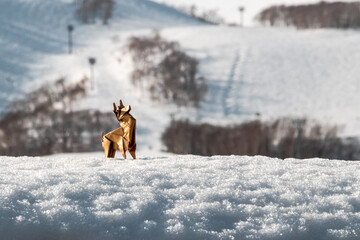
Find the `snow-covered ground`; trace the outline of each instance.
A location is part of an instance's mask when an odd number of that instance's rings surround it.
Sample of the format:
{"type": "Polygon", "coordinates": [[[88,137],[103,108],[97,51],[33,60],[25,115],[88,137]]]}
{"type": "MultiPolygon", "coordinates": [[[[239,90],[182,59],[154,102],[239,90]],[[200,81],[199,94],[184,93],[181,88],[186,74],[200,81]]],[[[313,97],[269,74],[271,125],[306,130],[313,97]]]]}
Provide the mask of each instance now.
{"type": "Polygon", "coordinates": [[[360,135],[359,81],[360,70],[357,65],[360,61],[359,32],[335,30],[297,31],[293,29],[263,28],[235,28],[204,25],[165,6],[146,0],[117,0],[114,17],[109,26],[79,24],[75,19],[73,1],[66,0],[1,0],[0,5],[0,106],[4,105],[9,97],[63,77],[70,81],[77,81],[89,73],[88,56],[96,57],[95,74],[96,89],[75,107],[79,109],[90,108],[112,111],[112,102],[123,98],[124,104],[131,104],[133,116],[137,118],[139,151],[137,160],[105,160],[102,153],[52,156],[38,158],[28,157],[0,157],[0,239],[298,239],[360,239],[360,168],[358,162],[331,161],[322,159],[298,160],[291,159],[283,160],[260,157],[216,156],[210,157],[159,155],[161,147],[160,136],[170,120],[170,115],[177,117],[189,117],[198,121],[220,124],[236,123],[255,118],[269,120],[284,116],[314,118],[323,123],[345,125],[343,135],[353,136],[360,135]],[[179,109],[174,106],[149,101],[149,96],[130,85],[129,78],[132,65],[128,54],[124,54],[123,47],[128,36],[148,34],[154,28],[162,28],[161,34],[168,39],[179,41],[186,52],[200,60],[200,74],[207,79],[209,93],[199,109],[179,109]],[[69,23],[74,24],[74,54],[67,55],[67,35],[66,28],[69,23]]]}
{"type": "Polygon", "coordinates": [[[104,111],[112,111],[112,102],[121,99],[132,106],[132,113],[137,120],[138,160],[105,160],[102,153],[54,156],[37,158],[27,157],[0,157],[0,239],[298,239],[360,239],[360,168],[358,162],[333,161],[313,159],[303,161],[291,159],[283,160],[260,157],[215,156],[210,158],[191,156],[173,156],[159,153],[161,148],[160,136],[170,121],[170,115],[219,124],[236,123],[255,118],[269,120],[284,116],[314,118],[323,123],[345,125],[343,135],[353,136],[360,135],[359,95],[360,85],[358,81],[360,70],[357,65],[360,61],[359,32],[335,30],[297,31],[293,29],[245,28],[220,27],[204,25],[168,7],[146,0],[117,0],[114,15],[109,26],[79,24],[74,17],[74,2],[67,0],[1,0],[0,5],[0,107],[4,106],[9,97],[63,77],[70,81],[77,81],[89,73],[88,57],[96,57],[95,74],[95,90],[74,108],[95,108],[104,111]],[[129,54],[124,53],[123,47],[128,36],[149,34],[153,28],[162,28],[161,34],[168,39],[179,41],[186,52],[200,60],[200,74],[207,79],[209,90],[207,97],[199,109],[179,109],[174,106],[150,101],[148,96],[131,85],[128,78],[132,67],[129,54]],[[67,55],[67,35],[66,28],[69,23],[74,24],[74,54],[67,55]]]}
{"type": "Polygon", "coordinates": [[[0,157],[0,239],[195,239],[317,239],[360,239],[360,162],[331,161],[318,159],[300,160],[289,159],[283,160],[260,157],[219,156],[209,157],[185,156],[139,156],[139,160],[107,160],[100,154],[61,155],[46,157],[0,157]]]}

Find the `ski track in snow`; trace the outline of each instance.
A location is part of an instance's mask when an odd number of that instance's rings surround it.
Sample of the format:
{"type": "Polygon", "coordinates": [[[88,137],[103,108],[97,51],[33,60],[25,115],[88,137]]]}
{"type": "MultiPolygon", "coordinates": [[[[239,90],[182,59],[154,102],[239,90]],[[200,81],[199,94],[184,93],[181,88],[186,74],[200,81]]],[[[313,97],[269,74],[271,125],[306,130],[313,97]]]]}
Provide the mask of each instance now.
{"type": "Polygon", "coordinates": [[[239,50],[235,50],[235,55],[233,63],[231,67],[230,73],[228,78],[227,85],[224,89],[223,91],[222,104],[224,107],[224,116],[228,116],[230,112],[231,106],[229,106],[230,95],[234,82],[235,75],[237,72],[239,61],[240,56],[239,55],[239,50]]]}
{"type": "Polygon", "coordinates": [[[141,157],[137,160],[105,159],[97,155],[84,154],[74,155],[65,154],[56,156],[42,157],[0,157],[0,235],[2,239],[172,239],[309,239],[360,239],[360,167],[358,162],[333,161],[318,159],[300,160],[290,159],[282,160],[263,157],[216,156],[212,157],[183,156],[141,157]]]}
{"type": "Polygon", "coordinates": [[[249,51],[246,47],[242,47],[240,51],[238,48],[235,52],[233,63],[230,70],[230,73],[228,78],[227,85],[223,90],[223,98],[222,102],[223,102],[222,106],[224,106],[224,117],[228,117],[230,115],[254,115],[251,111],[247,109],[246,103],[243,100],[243,89],[245,85],[244,66],[249,51]]]}

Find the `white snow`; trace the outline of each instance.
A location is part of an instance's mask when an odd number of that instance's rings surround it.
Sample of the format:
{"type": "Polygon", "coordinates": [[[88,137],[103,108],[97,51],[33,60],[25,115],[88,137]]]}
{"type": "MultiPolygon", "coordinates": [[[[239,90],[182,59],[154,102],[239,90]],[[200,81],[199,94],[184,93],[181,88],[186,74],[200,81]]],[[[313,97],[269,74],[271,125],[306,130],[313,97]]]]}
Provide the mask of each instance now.
{"type": "Polygon", "coordinates": [[[333,161],[318,159],[299,160],[291,159],[282,160],[263,157],[216,156],[212,157],[182,156],[142,156],[137,160],[106,160],[99,154],[62,155],[45,157],[0,157],[0,239],[300,239],[360,239],[360,167],[358,162],[333,161]]]}
{"type": "Polygon", "coordinates": [[[239,28],[208,26],[197,22],[169,8],[147,0],[117,1],[114,17],[109,26],[81,25],[75,21],[72,1],[36,0],[29,1],[13,0],[1,0],[0,5],[0,107],[4,105],[9,96],[64,77],[71,81],[77,81],[89,73],[88,56],[96,57],[95,73],[96,87],[89,97],[77,104],[76,109],[93,108],[111,112],[113,102],[123,98],[125,104],[131,104],[133,116],[137,118],[138,160],[104,160],[103,153],[62,155],[42,157],[0,157],[0,239],[263,239],[360,239],[360,171],[359,162],[332,161],[320,159],[299,160],[291,159],[282,160],[263,157],[215,156],[210,157],[160,155],[161,146],[160,136],[169,122],[171,113],[177,118],[189,117],[193,120],[218,124],[236,123],[256,118],[256,112],[261,114],[260,120],[269,120],[285,116],[314,118],[323,123],[344,125],[344,136],[360,136],[359,89],[360,36],[358,31],[327,30],[305,31],[276,28],[239,28]],[[199,109],[179,109],[172,105],[151,102],[148,95],[133,87],[129,81],[129,74],[132,68],[129,54],[124,54],[123,47],[128,36],[148,34],[153,28],[162,28],[161,34],[168,39],[179,41],[186,52],[200,60],[200,74],[207,79],[209,93],[199,109]],[[70,23],[74,24],[74,55],[67,55],[66,25],[70,23]]]}

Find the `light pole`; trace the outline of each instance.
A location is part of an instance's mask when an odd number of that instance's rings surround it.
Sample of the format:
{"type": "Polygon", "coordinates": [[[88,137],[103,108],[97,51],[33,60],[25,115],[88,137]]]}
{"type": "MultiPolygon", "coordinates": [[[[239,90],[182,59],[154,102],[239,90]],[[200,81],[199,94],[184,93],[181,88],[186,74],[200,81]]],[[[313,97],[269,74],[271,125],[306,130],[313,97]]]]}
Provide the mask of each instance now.
{"type": "Polygon", "coordinates": [[[91,88],[94,89],[95,85],[94,70],[94,66],[96,62],[96,59],[93,57],[89,57],[88,60],[90,65],[91,73],[91,88]]]}
{"type": "Polygon", "coordinates": [[[72,34],[71,36],[73,29],[74,31],[74,26],[70,24],[67,26],[68,34],[68,46],[69,54],[73,53],[72,52],[72,34]]]}
{"type": "Polygon", "coordinates": [[[297,119],[293,120],[293,123],[297,129],[297,138],[295,143],[294,156],[296,158],[300,159],[302,154],[301,153],[301,146],[303,130],[306,123],[306,120],[304,119],[297,119]]]}
{"type": "Polygon", "coordinates": [[[243,7],[239,7],[240,15],[240,25],[242,28],[244,24],[244,20],[243,17],[245,8],[243,7]]]}

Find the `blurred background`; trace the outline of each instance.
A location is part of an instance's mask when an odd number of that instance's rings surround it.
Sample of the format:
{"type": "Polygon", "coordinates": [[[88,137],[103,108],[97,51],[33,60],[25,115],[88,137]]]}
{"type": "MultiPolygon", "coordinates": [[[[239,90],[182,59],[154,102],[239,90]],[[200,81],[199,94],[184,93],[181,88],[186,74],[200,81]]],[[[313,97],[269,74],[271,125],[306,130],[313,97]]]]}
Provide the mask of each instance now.
{"type": "Polygon", "coordinates": [[[137,120],[137,134],[138,152],[145,155],[165,153],[208,155],[263,155],[282,158],[294,157],[303,158],[318,157],[336,159],[357,160],[360,156],[359,68],[360,56],[360,2],[335,1],[271,0],[155,0],[1,0],[0,5],[0,154],[13,156],[26,155],[46,155],[70,152],[101,152],[101,133],[117,129],[119,125],[112,111],[112,103],[122,99],[125,105],[132,105],[131,113],[137,120]]]}

